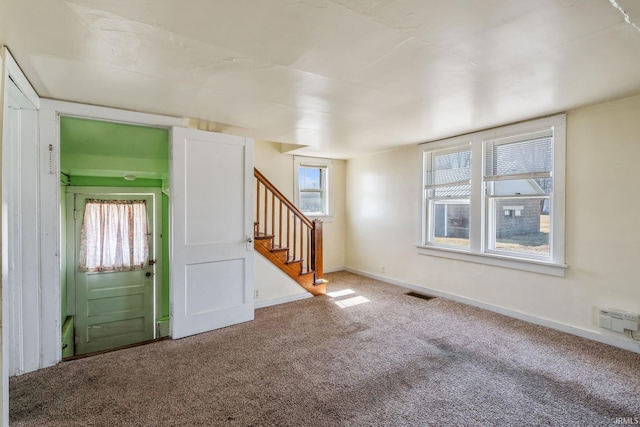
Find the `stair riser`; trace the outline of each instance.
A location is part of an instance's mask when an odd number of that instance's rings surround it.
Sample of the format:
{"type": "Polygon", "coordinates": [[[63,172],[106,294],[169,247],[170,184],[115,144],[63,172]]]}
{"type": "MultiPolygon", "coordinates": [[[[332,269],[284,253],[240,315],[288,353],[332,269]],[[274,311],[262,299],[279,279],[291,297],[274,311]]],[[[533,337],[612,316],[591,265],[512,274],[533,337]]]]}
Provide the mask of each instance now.
{"type": "Polygon", "coordinates": [[[326,285],[315,285],[314,282],[315,277],[312,271],[304,274],[301,273],[301,266],[302,262],[298,261],[287,263],[280,253],[275,253],[270,250],[270,244],[267,246],[263,245],[259,240],[254,240],[254,247],[257,251],[268,259],[285,273],[313,295],[324,295],[326,292],[326,285]]]}

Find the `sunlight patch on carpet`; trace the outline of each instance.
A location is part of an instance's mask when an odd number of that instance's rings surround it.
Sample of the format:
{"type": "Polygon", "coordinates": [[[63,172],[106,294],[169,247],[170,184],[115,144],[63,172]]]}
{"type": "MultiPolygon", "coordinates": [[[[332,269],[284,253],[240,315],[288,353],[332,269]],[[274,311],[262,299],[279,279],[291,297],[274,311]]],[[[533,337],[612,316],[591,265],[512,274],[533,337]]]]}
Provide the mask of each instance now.
{"type": "Polygon", "coordinates": [[[335,302],[335,304],[342,308],[345,308],[370,302],[371,301],[362,296],[358,296],[346,299],[345,299],[338,301],[335,302]]]}
{"type": "Polygon", "coordinates": [[[344,289],[344,290],[332,292],[328,292],[327,295],[333,298],[354,294],[356,292],[351,289],[344,289]]]}

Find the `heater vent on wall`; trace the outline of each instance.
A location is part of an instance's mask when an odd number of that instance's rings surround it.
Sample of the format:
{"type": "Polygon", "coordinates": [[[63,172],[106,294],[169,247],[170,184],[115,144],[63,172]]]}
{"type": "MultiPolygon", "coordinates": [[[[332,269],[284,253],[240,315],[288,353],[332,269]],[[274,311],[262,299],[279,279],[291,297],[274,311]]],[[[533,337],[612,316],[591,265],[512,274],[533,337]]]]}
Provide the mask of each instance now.
{"type": "Polygon", "coordinates": [[[625,330],[638,331],[640,315],[623,311],[611,309],[599,309],[599,325],[601,328],[610,330],[616,332],[624,333],[625,330]]]}

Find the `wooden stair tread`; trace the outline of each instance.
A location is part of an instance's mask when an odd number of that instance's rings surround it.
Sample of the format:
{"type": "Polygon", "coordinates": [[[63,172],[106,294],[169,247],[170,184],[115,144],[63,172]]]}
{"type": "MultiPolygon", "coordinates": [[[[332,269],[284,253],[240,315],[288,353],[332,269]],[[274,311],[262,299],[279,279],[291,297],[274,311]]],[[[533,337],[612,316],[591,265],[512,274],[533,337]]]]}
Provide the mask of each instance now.
{"type": "Polygon", "coordinates": [[[254,245],[255,249],[264,256],[276,265],[290,277],[297,282],[308,291],[314,295],[322,295],[326,293],[326,285],[322,284],[317,284],[315,278],[315,272],[303,270],[301,265],[302,261],[297,259],[292,262],[285,262],[283,255],[283,251],[272,251],[263,244],[255,240],[254,245]]]}
{"type": "Polygon", "coordinates": [[[257,233],[254,237],[254,239],[262,240],[273,239],[274,236],[273,235],[269,235],[262,233],[257,233]]]}

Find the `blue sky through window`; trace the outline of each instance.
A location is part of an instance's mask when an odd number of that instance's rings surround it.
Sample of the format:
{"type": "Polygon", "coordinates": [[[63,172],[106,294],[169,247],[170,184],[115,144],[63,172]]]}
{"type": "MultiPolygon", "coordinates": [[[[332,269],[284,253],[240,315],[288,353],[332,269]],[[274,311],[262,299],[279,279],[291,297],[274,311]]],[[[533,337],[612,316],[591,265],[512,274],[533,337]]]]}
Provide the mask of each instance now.
{"type": "Polygon", "coordinates": [[[299,189],[321,189],[321,175],[322,171],[320,168],[304,167],[299,168],[299,189]]]}

